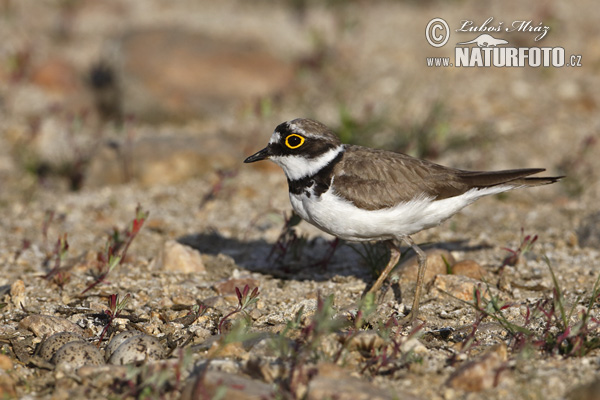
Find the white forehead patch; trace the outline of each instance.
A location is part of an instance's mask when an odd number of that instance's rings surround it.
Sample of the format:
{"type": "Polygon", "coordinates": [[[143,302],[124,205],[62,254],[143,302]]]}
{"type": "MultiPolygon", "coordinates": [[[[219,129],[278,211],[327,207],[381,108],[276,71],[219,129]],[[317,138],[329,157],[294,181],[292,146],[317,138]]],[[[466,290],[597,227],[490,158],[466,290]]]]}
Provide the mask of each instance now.
{"type": "Polygon", "coordinates": [[[287,122],[287,124],[289,128],[292,132],[297,133],[302,135],[307,136],[307,134],[305,130],[301,128],[297,125],[291,122],[287,122]]]}
{"type": "Polygon", "coordinates": [[[279,132],[275,131],[272,135],[269,141],[269,144],[272,144],[280,142],[281,138],[281,136],[279,132]]]}

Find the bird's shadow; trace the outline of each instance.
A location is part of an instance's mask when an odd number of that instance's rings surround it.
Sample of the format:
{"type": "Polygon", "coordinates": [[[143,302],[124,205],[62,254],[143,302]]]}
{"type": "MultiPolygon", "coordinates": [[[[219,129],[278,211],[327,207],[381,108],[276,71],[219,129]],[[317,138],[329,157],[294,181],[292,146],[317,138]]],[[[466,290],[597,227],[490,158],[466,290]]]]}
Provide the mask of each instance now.
{"type": "MultiPolygon", "coordinates": [[[[232,258],[235,262],[236,266],[250,271],[270,275],[278,279],[291,280],[302,280],[325,281],[335,276],[356,277],[369,283],[377,277],[373,275],[372,266],[365,258],[366,246],[376,246],[376,244],[359,244],[340,241],[334,249],[334,241],[318,237],[310,240],[304,239],[291,245],[287,243],[270,243],[265,240],[258,240],[242,241],[237,239],[225,237],[216,232],[185,235],[178,238],[178,242],[196,249],[202,253],[213,255],[224,254],[232,258]]],[[[481,245],[469,246],[467,240],[422,244],[418,245],[425,250],[433,248],[465,252],[481,250],[491,246],[481,245]]],[[[406,257],[410,257],[413,252],[409,247],[403,247],[402,252],[406,257]]],[[[380,242],[378,251],[388,252],[384,245],[380,242]]],[[[389,259],[386,252],[384,255],[382,268],[389,259]]]]}

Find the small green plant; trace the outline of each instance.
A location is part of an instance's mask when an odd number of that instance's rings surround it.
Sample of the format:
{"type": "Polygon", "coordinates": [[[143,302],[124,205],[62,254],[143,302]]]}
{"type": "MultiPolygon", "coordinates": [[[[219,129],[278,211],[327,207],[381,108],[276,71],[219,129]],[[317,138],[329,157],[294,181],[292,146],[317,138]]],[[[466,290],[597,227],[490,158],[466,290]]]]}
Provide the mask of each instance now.
{"type": "Polygon", "coordinates": [[[475,335],[477,328],[485,318],[490,318],[503,327],[510,337],[513,350],[522,351],[532,347],[550,354],[557,354],[565,356],[583,356],[595,349],[600,348],[600,339],[596,332],[600,324],[600,320],[592,316],[593,307],[600,297],[600,274],[595,282],[586,309],[580,312],[577,320],[573,324],[572,319],[575,313],[575,308],[580,298],[567,310],[564,296],[549,260],[544,257],[553,281],[553,288],[551,296],[545,296],[532,305],[527,305],[521,315],[524,322],[517,324],[508,320],[505,311],[515,305],[501,301],[498,296],[491,296],[488,301],[482,296],[480,288],[474,289],[474,301],[472,305],[478,313],[475,320],[474,328],[463,349],[471,346],[475,341],[475,335]]]}
{"type": "Polygon", "coordinates": [[[259,288],[257,287],[250,292],[250,287],[246,284],[242,291],[237,287],[235,288],[236,294],[238,300],[238,304],[236,308],[222,318],[218,325],[218,333],[221,334],[224,323],[232,316],[236,314],[242,312],[248,319],[247,309],[251,306],[258,302],[259,298],[259,288]]]}
{"type": "Polygon", "coordinates": [[[98,341],[98,346],[101,344],[103,339],[111,325],[114,320],[119,317],[121,313],[125,308],[131,296],[128,292],[120,302],[118,294],[111,294],[109,297],[109,308],[104,311],[104,315],[107,317],[108,321],[102,331],[98,341]]]}
{"type": "Polygon", "coordinates": [[[506,266],[514,266],[519,262],[520,257],[531,251],[534,245],[538,238],[538,235],[524,235],[524,228],[521,228],[521,236],[522,238],[518,248],[515,250],[508,248],[502,248],[510,253],[505,259],[504,259],[500,268],[502,270],[506,266]]]}
{"type": "Polygon", "coordinates": [[[149,216],[149,212],[145,211],[138,205],[136,209],[136,216],[129,226],[124,232],[120,232],[115,228],[112,233],[107,242],[104,252],[98,252],[97,256],[98,266],[98,270],[94,277],[94,281],[81,293],[83,294],[105,281],[111,271],[122,263],[131,244],[140,231],[144,223],[149,216]]]}

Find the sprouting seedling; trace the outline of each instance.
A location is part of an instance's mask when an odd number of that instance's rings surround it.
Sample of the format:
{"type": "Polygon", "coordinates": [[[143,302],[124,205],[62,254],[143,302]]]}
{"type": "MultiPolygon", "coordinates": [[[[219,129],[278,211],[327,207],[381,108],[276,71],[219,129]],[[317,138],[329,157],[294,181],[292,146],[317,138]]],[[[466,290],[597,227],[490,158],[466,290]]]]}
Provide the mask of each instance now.
{"type": "Polygon", "coordinates": [[[106,310],[104,310],[104,314],[108,317],[108,322],[102,331],[98,341],[98,347],[103,339],[106,333],[112,324],[114,319],[118,318],[121,313],[124,309],[130,298],[130,293],[127,293],[123,299],[119,302],[118,294],[111,294],[109,297],[109,308],[106,310]]]}
{"type": "Polygon", "coordinates": [[[98,271],[94,281],[81,293],[83,294],[101,283],[105,281],[110,272],[120,265],[125,258],[130,245],[138,234],[149,215],[149,211],[143,211],[139,204],[136,209],[136,216],[128,228],[122,233],[115,229],[107,242],[104,252],[99,252],[97,257],[99,264],[98,271]]]}
{"type": "Polygon", "coordinates": [[[520,258],[520,256],[525,254],[530,251],[533,247],[534,243],[537,241],[538,237],[537,235],[527,235],[523,237],[525,229],[521,228],[521,233],[522,239],[519,247],[515,250],[508,248],[502,248],[510,253],[503,261],[501,269],[506,266],[513,266],[517,264],[520,258]]]}
{"type": "Polygon", "coordinates": [[[223,325],[231,316],[237,313],[242,312],[248,317],[247,309],[254,304],[259,301],[259,288],[257,287],[250,292],[250,287],[246,284],[242,291],[237,287],[235,288],[236,294],[238,301],[238,305],[233,311],[226,315],[222,318],[218,325],[218,333],[221,334],[223,325]]]}
{"type": "Polygon", "coordinates": [[[55,260],[53,268],[44,276],[44,279],[49,280],[60,271],[61,264],[66,258],[69,250],[69,246],[66,232],[63,235],[59,237],[53,251],[49,257],[50,260],[53,256],[55,260]]]}

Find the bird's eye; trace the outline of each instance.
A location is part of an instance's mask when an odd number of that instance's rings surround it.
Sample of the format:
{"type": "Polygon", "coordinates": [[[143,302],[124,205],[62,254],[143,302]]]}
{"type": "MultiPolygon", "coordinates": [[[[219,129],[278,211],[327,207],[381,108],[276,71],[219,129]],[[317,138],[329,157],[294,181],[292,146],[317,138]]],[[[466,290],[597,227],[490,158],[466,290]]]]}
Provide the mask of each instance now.
{"type": "Polygon", "coordinates": [[[299,147],[303,144],[305,140],[302,136],[295,134],[291,134],[286,137],[285,142],[286,146],[291,149],[295,149],[299,147]]]}

